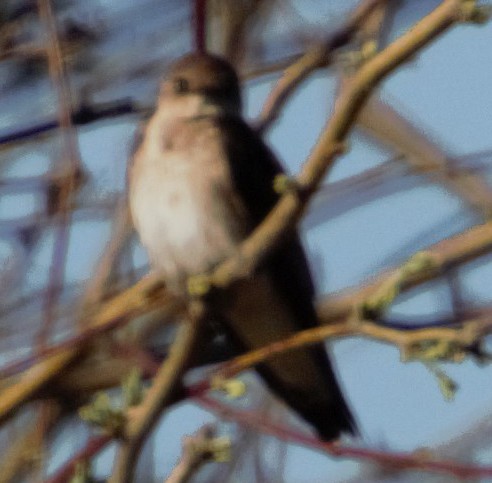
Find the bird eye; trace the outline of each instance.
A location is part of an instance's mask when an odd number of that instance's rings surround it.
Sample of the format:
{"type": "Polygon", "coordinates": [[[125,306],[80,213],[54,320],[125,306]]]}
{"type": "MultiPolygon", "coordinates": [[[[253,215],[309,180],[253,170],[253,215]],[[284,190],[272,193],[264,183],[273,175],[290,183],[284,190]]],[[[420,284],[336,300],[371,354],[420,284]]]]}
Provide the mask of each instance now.
{"type": "Polygon", "coordinates": [[[186,79],[182,78],[178,78],[176,79],[175,79],[173,84],[174,92],[178,94],[182,94],[188,92],[189,90],[189,83],[186,79]]]}

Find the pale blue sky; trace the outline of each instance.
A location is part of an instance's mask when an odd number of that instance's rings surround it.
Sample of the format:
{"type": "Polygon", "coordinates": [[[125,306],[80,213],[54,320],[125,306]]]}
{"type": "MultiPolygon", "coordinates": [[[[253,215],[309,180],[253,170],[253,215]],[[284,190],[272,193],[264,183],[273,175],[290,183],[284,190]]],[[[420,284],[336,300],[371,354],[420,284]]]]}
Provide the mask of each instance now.
{"type": "MultiPolygon", "coordinates": [[[[440,443],[459,433],[489,412],[492,405],[492,367],[479,367],[469,361],[459,365],[445,365],[446,372],[458,382],[460,388],[453,403],[444,401],[434,376],[419,363],[400,364],[398,351],[393,347],[365,340],[353,339],[331,344],[345,394],[357,416],[363,437],[361,445],[407,451],[440,443]]],[[[480,27],[460,25],[441,38],[388,79],[382,87],[381,96],[403,115],[414,121],[424,132],[455,156],[490,149],[492,142],[492,81],[492,24],[480,27]]],[[[397,192],[325,221],[304,234],[311,259],[324,266],[316,270],[320,293],[333,292],[361,282],[389,264],[403,260],[417,250],[478,221],[456,197],[438,186],[423,181],[418,188],[397,192]]],[[[268,136],[268,140],[291,172],[295,173],[307,155],[332,107],[336,78],[321,71],[303,86],[290,102],[281,119],[268,136]]],[[[80,148],[85,165],[94,176],[93,197],[101,196],[109,191],[122,189],[127,155],[137,123],[135,119],[122,119],[115,122],[94,124],[79,129],[80,148]]],[[[195,431],[203,422],[215,419],[205,412],[187,404],[167,414],[155,437],[159,451],[155,458],[157,473],[161,479],[175,463],[181,451],[181,436],[195,431]]],[[[356,464],[334,460],[293,446],[288,454],[285,482],[290,483],[340,481],[356,474],[356,464]]],[[[90,276],[110,231],[105,223],[79,222],[72,231],[72,241],[66,273],[67,281],[80,281],[90,276]]],[[[339,160],[328,181],[334,181],[362,171],[387,159],[390,152],[366,143],[366,138],[356,134],[351,139],[351,151],[339,160]]],[[[399,316],[446,314],[449,310],[448,290],[438,282],[424,292],[397,302],[391,312],[399,316]]],[[[465,293],[470,300],[491,303],[492,270],[490,264],[479,265],[467,275],[464,284],[465,293]]],[[[24,290],[28,291],[44,284],[50,264],[48,255],[52,247],[52,235],[47,232],[42,248],[35,253],[24,290]]],[[[3,174],[24,175],[36,165],[47,163],[49,153],[41,147],[35,150],[25,149],[20,163],[16,163],[3,174]]],[[[247,94],[247,114],[254,118],[273,82],[269,81],[253,83],[247,94]]],[[[297,5],[321,24],[332,9],[339,8],[340,1],[328,6],[319,0],[304,0],[297,5]]],[[[29,212],[38,201],[18,196],[0,199],[0,223],[12,215],[12,205],[29,212]]],[[[78,444],[75,430],[64,432],[60,440],[60,452],[69,454],[70,444],[78,444]]],[[[407,8],[395,21],[395,31],[403,31],[409,16],[419,16],[407,8]]],[[[11,246],[3,238],[0,244],[0,255],[7,257],[11,246]]],[[[103,472],[109,467],[107,453],[97,466],[103,472]]],[[[0,117],[2,127],[7,127],[15,115],[0,117]]],[[[141,264],[146,260],[143,252],[136,250],[135,259],[141,264]]],[[[345,9],[356,3],[347,1],[345,9]]]]}

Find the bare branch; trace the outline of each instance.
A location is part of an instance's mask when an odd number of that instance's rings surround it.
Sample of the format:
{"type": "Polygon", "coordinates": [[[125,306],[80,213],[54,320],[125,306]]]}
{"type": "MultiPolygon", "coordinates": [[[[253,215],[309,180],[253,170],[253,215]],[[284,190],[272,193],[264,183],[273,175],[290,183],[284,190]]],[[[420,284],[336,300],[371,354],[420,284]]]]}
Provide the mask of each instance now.
{"type": "Polygon", "coordinates": [[[208,462],[213,461],[214,457],[214,449],[216,445],[214,443],[214,431],[211,426],[207,425],[199,430],[196,434],[183,438],[183,451],[180,460],[169,476],[165,479],[164,483],[185,483],[189,481],[201,467],[208,462]]]}
{"type": "Polygon", "coordinates": [[[373,450],[364,448],[348,447],[336,442],[329,443],[321,441],[313,436],[303,434],[260,418],[254,413],[234,409],[206,396],[196,398],[198,403],[202,406],[217,413],[222,417],[233,421],[249,428],[255,428],[260,431],[274,436],[280,439],[313,449],[340,458],[349,458],[374,463],[391,468],[397,467],[401,470],[416,470],[453,475],[460,478],[485,477],[492,477],[492,467],[458,463],[454,461],[450,461],[434,459],[427,453],[408,454],[373,450]]]}
{"type": "Polygon", "coordinates": [[[108,483],[130,483],[133,479],[134,471],[141,447],[157,419],[166,406],[175,398],[181,387],[181,379],[184,372],[188,367],[195,347],[199,340],[204,312],[203,303],[197,302],[190,305],[190,311],[189,320],[181,324],[179,331],[168,356],[159,369],[142,403],[128,410],[126,427],[124,431],[124,438],[116,458],[112,474],[108,483]]]}
{"type": "Polygon", "coordinates": [[[408,32],[362,66],[344,91],[344,95],[337,100],[333,114],[297,179],[299,189],[304,196],[300,197],[297,190],[287,192],[248,239],[241,244],[237,255],[220,264],[210,276],[211,282],[218,287],[225,287],[234,281],[251,273],[261,260],[271,252],[289,228],[295,224],[302,214],[311,196],[316,190],[334,161],[357,116],[371,92],[386,75],[409,58],[418,50],[461,18],[463,3],[459,0],[445,0],[439,7],[419,22],[408,32]]]}
{"type": "MultiPolygon", "coordinates": [[[[61,406],[50,400],[47,406],[47,411],[41,425],[31,420],[29,423],[24,425],[22,433],[17,435],[0,458],[0,483],[8,483],[16,480],[15,479],[28,474],[39,464],[40,456],[43,450],[43,436],[54,428],[62,411],[61,406]]],[[[38,415],[34,415],[34,419],[39,419],[38,415]]]]}
{"type": "Polygon", "coordinates": [[[311,49],[285,70],[281,78],[270,93],[256,122],[258,131],[262,132],[269,128],[274,121],[278,118],[281,109],[291,95],[300,84],[306,79],[308,75],[321,66],[326,67],[332,60],[330,56],[338,48],[350,42],[360,26],[375,8],[387,0],[364,0],[352,14],[350,19],[335,32],[321,45],[311,49]]]}
{"type": "MultiPolygon", "coordinates": [[[[400,287],[400,291],[404,291],[416,285],[440,276],[448,268],[472,260],[490,251],[492,247],[492,221],[482,225],[478,225],[463,233],[437,243],[423,251],[429,260],[428,269],[405,279],[404,283],[400,287]]],[[[327,324],[335,320],[342,320],[352,313],[354,307],[360,306],[373,295],[377,292],[379,287],[394,277],[398,269],[394,269],[380,275],[372,281],[361,287],[347,290],[339,294],[327,297],[318,304],[318,311],[321,322],[327,324]]]]}
{"type": "Polygon", "coordinates": [[[44,481],[44,483],[65,483],[74,474],[77,464],[86,462],[101,451],[111,441],[111,437],[107,435],[103,435],[90,439],[83,449],[77,453],[65,464],[50,478],[44,481]]]}
{"type": "Polygon", "coordinates": [[[450,164],[451,157],[445,153],[423,133],[388,105],[376,97],[372,97],[361,112],[357,122],[368,132],[405,155],[404,159],[415,171],[423,174],[443,184],[461,197],[470,205],[488,218],[492,209],[492,191],[482,178],[465,171],[458,170],[450,164]]]}
{"type": "MultiPolygon", "coordinates": [[[[51,381],[61,375],[63,371],[81,352],[81,347],[75,347],[65,349],[55,353],[24,372],[16,382],[2,391],[0,401],[0,424],[8,418],[23,404],[33,397],[51,381]]],[[[146,276],[131,288],[119,294],[101,306],[94,315],[86,314],[87,325],[96,328],[113,322],[120,317],[131,317],[165,304],[169,299],[159,290],[163,284],[154,276],[146,276]]]]}
{"type": "Polygon", "coordinates": [[[39,15],[48,33],[49,42],[47,51],[48,57],[49,72],[57,90],[59,103],[59,110],[58,117],[63,140],[64,156],[70,168],[62,167],[62,171],[69,171],[72,175],[61,186],[57,197],[55,211],[60,210],[63,218],[57,233],[53,250],[49,276],[49,282],[44,311],[44,319],[38,337],[38,344],[42,347],[48,337],[53,320],[53,313],[63,279],[65,262],[68,246],[70,215],[70,199],[75,188],[75,178],[80,168],[80,157],[78,151],[77,142],[71,121],[71,103],[69,89],[64,70],[62,54],[57,32],[56,23],[51,5],[50,0],[38,0],[39,15]]]}
{"type": "Polygon", "coordinates": [[[218,372],[221,377],[229,378],[246,369],[261,363],[281,353],[317,343],[326,339],[353,336],[360,336],[398,345],[404,358],[412,352],[412,347],[420,343],[437,341],[452,344],[464,351],[478,341],[485,335],[492,332],[492,318],[489,314],[483,317],[464,322],[457,328],[445,327],[404,330],[386,327],[368,320],[349,320],[344,322],[332,324],[302,331],[291,337],[250,352],[236,358],[225,364],[218,372]]]}

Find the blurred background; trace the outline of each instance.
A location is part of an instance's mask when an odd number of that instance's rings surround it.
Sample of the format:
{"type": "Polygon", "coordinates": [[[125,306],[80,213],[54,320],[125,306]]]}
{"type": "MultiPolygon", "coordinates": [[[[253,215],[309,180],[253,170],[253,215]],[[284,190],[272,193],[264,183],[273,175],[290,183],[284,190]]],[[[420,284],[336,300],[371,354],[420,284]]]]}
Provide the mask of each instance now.
{"type": "MultiPolygon", "coordinates": [[[[2,367],[77,335],[79,315],[135,283],[148,270],[146,256],[133,233],[124,204],[126,165],[138,126],[152,111],[161,76],[171,61],[195,48],[195,2],[188,0],[56,0],[48,1],[4,0],[0,6],[0,357],[2,367]]],[[[390,75],[372,97],[349,138],[349,151],[340,157],[300,225],[321,300],[327,301],[351,287],[360,287],[385,270],[400,265],[417,252],[487,220],[492,208],[491,166],[492,106],[492,25],[460,24],[456,25],[390,75]]],[[[489,465],[492,460],[492,383],[485,336],[478,357],[468,356],[460,363],[425,364],[421,361],[401,362],[398,347],[360,337],[328,342],[344,392],[357,418],[362,437],[345,443],[381,450],[410,452],[424,449],[451,460],[489,465]],[[440,391],[441,370],[457,390],[451,395],[440,391]]],[[[208,464],[195,474],[193,482],[279,482],[459,481],[455,477],[400,471],[359,461],[332,458],[220,419],[191,401],[166,411],[147,444],[139,464],[137,482],[161,482],[181,458],[181,437],[196,432],[204,423],[215,423],[218,434],[232,438],[232,456],[229,462],[208,464]]],[[[270,91],[290,63],[342,26],[360,2],[344,0],[208,0],[205,24],[209,49],[227,56],[238,68],[244,81],[246,117],[255,124],[270,91]]],[[[49,410],[50,402],[27,404],[6,422],[0,432],[1,454],[7,455],[19,440],[29,449],[22,458],[0,457],[2,466],[21,460],[3,481],[44,481],[86,444],[95,430],[79,419],[74,409],[99,389],[115,386],[150,346],[154,357],[164,354],[172,338],[172,326],[158,330],[163,313],[155,310],[112,335],[97,336],[74,394],[63,386],[64,399],[49,410]],[[113,377],[95,382],[106,371],[113,377]]],[[[335,98],[362,61],[363,47],[382,49],[436,7],[439,1],[386,1],[349,44],[337,50],[329,67],[317,69],[291,96],[275,122],[268,125],[264,136],[292,175],[296,174],[315,143],[333,109],[335,98]]],[[[444,270],[442,276],[403,293],[379,322],[397,327],[449,325],[492,314],[492,266],[486,249],[482,256],[444,270]]],[[[307,431],[281,403],[273,399],[251,371],[241,375],[248,388],[246,396],[231,404],[307,431]]],[[[110,444],[93,460],[92,473],[98,479],[109,475],[116,446],[110,444]]],[[[19,379],[2,377],[3,391],[15,386],[19,379]]]]}

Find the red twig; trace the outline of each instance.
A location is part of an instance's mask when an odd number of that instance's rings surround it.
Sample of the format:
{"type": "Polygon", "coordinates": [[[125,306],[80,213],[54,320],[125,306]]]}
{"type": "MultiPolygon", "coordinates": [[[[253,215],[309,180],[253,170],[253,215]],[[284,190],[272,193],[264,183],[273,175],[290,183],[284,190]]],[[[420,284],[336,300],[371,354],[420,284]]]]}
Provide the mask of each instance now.
{"type": "Polygon", "coordinates": [[[207,0],[195,0],[194,24],[195,32],[195,41],[196,51],[202,53],[206,51],[206,8],[207,0]]]}
{"type": "Polygon", "coordinates": [[[91,439],[82,450],[77,453],[58,470],[54,475],[43,482],[44,483],[66,483],[73,474],[76,468],[77,464],[88,460],[104,449],[107,444],[111,441],[112,437],[108,435],[103,435],[91,439]]]}
{"type": "Polygon", "coordinates": [[[200,406],[220,414],[220,416],[233,421],[249,428],[254,428],[264,433],[270,434],[279,439],[311,448],[315,450],[329,454],[336,457],[363,460],[401,470],[410,470],[408,469],[450,474],[460,478],[492,477],[492,467],[458,463],[444,460],[434,460],[427,456],[415,455],[344,446],[336,442],[324,442],[313,436],[302,434],[289,428],[266,421],[253,412],[234,409],[218,401],[204,395],[193,396],[200,406]]]}
{"type": "Polygon", "coordinates": [[[53,321],[55,308],[64,278],[66,256],[68,248],[69,236],[70,213],[69,200],[75,186],[73,177],[77,171],[80,163],[76,139],[71,120],[71,104],[68,83],[65,75],[62,55],[56,27],[56,22],[50,0],[38,0],[38,9],[40,18],[47,32],[48,43],[47,52],[50,75],[58,93],[58,119],[63,139],[63,154],[70,166],[70,179],[62,185],[59,198],[62,216],[61,222],[55,239],[49,276],[49,282],[44,312],[44,320],[38,338],[38,343],[40,347],[44,345],[48,337],[53,321]]]}
{"type": "MultiPolygon", "coordinates": [[[[111,101],[91,104],[81,104],[77,109],[72,111],[71,116],[71,121],[73,125],[85,125],[103,119],[110,119],[131,114],[143,114],[151,109],[144,106],[139,106],[137,102],[129,98],[122,98],[111,101]]],[[[39,123],[29,126],[14,128],[10,131],[4,130],[0,131],[0,145],[13,143],[34,137],[56,129],[60,126],[59,115],[57,119],[49,119],[39,123]]]]}

